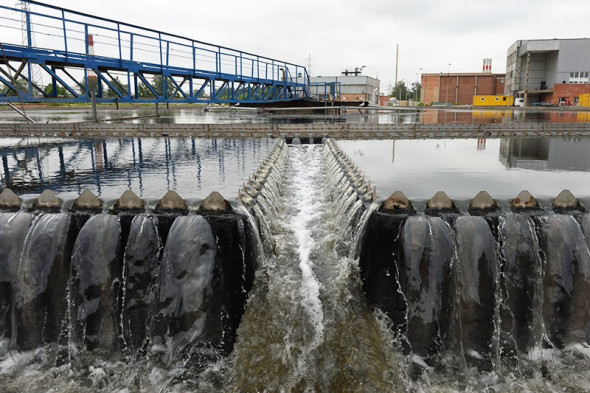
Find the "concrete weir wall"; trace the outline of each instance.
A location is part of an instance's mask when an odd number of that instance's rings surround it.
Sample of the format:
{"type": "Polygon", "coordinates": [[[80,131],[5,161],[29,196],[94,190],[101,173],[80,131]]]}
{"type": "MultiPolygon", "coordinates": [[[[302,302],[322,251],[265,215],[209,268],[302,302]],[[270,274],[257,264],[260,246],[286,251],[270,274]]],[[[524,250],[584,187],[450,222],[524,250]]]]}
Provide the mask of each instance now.
{"type": "Polygon", "coordinates": [[[128,190],[110,207],[87,190],[74,201],[64,202],[47,189],[36,200],[23,202],[7,188],[0,195],[0,338],[8,339],[15,349],[29,349],[51,343],[61,346],[68,354],[71,348],[105,351],[114,357],[137,353],[151,347],[164,348],[161,359],[166,362],[185,357],[197,347],[213,349],[222,353],[231,351],[258,263],[259,239],[248,215],[239,204],[232,205],[215,191],[197,206],[189,206],[176,192],[170,191],[155,205],[150,205],[128,190]]]}
{"type": "Polygon", "coordinates": [[[270,137],[281,138],[304,138],[371,139],[410,139],[433,138],[502,138],[518,136],[539,137],[566,137],[573,138],[590,136],[590,131],[585,123],[507,123],[473,124],[360,124],[349,123],[329,124],[318,123],[304,124],[146,124],[121,124],[91,123],[0,123],[0,136],[9,137],[57,137],[80,138],[97,137],[101,138],[156,137],[234,138],[270,137]]]}
{"type": "Polygon", "coordinates": [[[265,253],[272,253],[275,247],[274,240],[272,234],[272,227],[278,215],[277,206],[280,196],[283,191],[283,180],[288,152],[288,146],[283,139],[278,139],[275,145],[268,154],[258,168],[238,192],[238,199],[254,218],[265,253]]]}
{"type": "Polygon", "coordinates": [[[405,351],[418,356],[432,366],[446,350],[459,353],[467,362],[483,369],[490,369],[497,359],[525,357],[539,348],[559,348],[590,343],[590,216],[569,191],[565,190],[552,201],[551,207],[542,208],[531,194],[524,191],[508,204],[511,208],[502,210],[489,194],[482,192],[470,202],[468,212],[460,212],[446,194],[439,192],[427,203],[423,212],[417,212],[411,202],[400,192],[395,193],[372,212],[359,244],[359,261],[364,289],[369,303],[383,310],[393,322],[393,327],[405,340],[405,351]]]}
{"type": "Polygon", "coordinates": [[[376,198],[376,188],[371,186],[370,180],[366,180],[363,174],[355,165],[348,155],[343,152],[332,139],[328,139],[325,144],[324,155],[327,165],[328,170],[332,178],[342,179],[337,187],[346,192],[349,188],[363,204],[366,209],[372,203],[376,198]]]}

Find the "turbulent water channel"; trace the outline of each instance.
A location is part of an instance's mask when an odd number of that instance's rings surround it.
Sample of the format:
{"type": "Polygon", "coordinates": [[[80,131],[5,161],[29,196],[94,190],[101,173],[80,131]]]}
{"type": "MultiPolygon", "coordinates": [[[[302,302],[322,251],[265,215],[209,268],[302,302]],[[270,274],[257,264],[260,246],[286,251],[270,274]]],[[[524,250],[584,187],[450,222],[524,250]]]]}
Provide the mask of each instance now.
{"type": "Polygon", "coordinates": [[[339,212],[335,202],[338,195],[331,194],[322,156],[322,147],[309,145],[290,147],[282,196],[278,200],[277,217],[273,218],[273,230],[276,246],[274,255],[268,255],[240,327],[232,374],[232,386],[238,391],[362,392],[395,391],[403,386],[397,368],[398,361],[387,327],[368,307],[363,295],[356,265],[346,254],[352,238],[352,229],[339,212]]]}

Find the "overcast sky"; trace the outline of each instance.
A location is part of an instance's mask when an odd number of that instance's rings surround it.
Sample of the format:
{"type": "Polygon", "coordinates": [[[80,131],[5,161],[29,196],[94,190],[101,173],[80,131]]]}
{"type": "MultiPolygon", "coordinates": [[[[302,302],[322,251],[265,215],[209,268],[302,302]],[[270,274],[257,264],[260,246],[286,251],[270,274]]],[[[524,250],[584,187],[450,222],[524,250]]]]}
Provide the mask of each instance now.
{"type": "Polygon", "coordinates": [[[364,74],[380,78],[383,92],[395,79],[396,45],[399,45],[399,63],[398,80],[404,80],[410,85],[424,72],[480,72],[483,58],[493,58],[492,71],[500,73],[505,71],[507,48],[518,39],[559,38],[580,38],[589,35],[590,0],[549,1],[545,0],[497,0],[493,1],[437,0],[309,0],[289,1],[267,0],[187,0],[165,1],[144,0],[140,1],[120,0],[54,0],[47,3],[95,15],[118,20],[303,65],[307,64],[311,56],[311,75],[339,75],[341,71],[365,65],[364,74]]]}

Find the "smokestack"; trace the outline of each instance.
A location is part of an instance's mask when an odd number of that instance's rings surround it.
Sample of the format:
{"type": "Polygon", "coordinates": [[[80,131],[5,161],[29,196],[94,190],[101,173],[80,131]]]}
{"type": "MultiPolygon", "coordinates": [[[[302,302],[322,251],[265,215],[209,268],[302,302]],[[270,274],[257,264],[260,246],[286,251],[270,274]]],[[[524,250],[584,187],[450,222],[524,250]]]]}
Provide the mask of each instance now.
{"type": "MultiPolygon", "coordinates": [[[[94,56],[94,46],[93,35],[88,33],[87,37],[88,55],[90,56],[94,56]]],[[[87,74],[87,78],[90,80],[95,80],[93,81],[97,82],[98,78],[95,72],[90,69],[89,69],[87,74]]]]}
{"type": "Polygon", "coordinates": [[[88,34],[87,38],[88,48],[88,55],[94,56],[94,47],[93,36],[92,34],[88,34]]]}
{"type": "Polygon", "coordinates": [[[490,58],[485,58],[483,59],[483,63],[482,72],[485,73],[491,73],[492,67],[492,59],[490,58]]]}

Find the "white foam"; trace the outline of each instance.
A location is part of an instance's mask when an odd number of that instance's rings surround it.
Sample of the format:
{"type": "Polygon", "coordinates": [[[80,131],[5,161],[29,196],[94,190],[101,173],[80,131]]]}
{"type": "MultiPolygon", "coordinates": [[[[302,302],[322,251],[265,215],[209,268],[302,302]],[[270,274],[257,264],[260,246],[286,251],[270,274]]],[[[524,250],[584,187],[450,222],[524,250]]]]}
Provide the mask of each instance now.
{"type": "MultiPolygon", "coordinates": [[[[299,266],[302,276],[300,291],[303,307],[311,324],[315,330],[313,338],[306,346],[306,354],[320,346],[324,339],[324,316],[320,294],[321,285],[313,269],[313,262],[309,257],[315,243],[311,233],[319,216],[319,212],[317,208],[317,196],[319,192],[317,181],[319,175],[321,155],[319,150],[306,147],[292,149],[291,161],[292,169],[297,174],[296,181],[293,185],[294,189],[293,195],[293,206],[296,213],[290,217],[290,225],[297,241],[297,249],[299,257],[299,266]]],[[[305,367],[305,356],[301,356],[298,364],[299,371],[305,367]]]]}
{"type": "Polygon", "coordinates": [[[7,374],[11,372],[15,369],[29,364],[35,360],[39,353],[40,353],[41,349],[35,349],[37,350],[25,351],[16,351],[8,353],[5,358],[0,361],[0,375],[7,374]]]}

